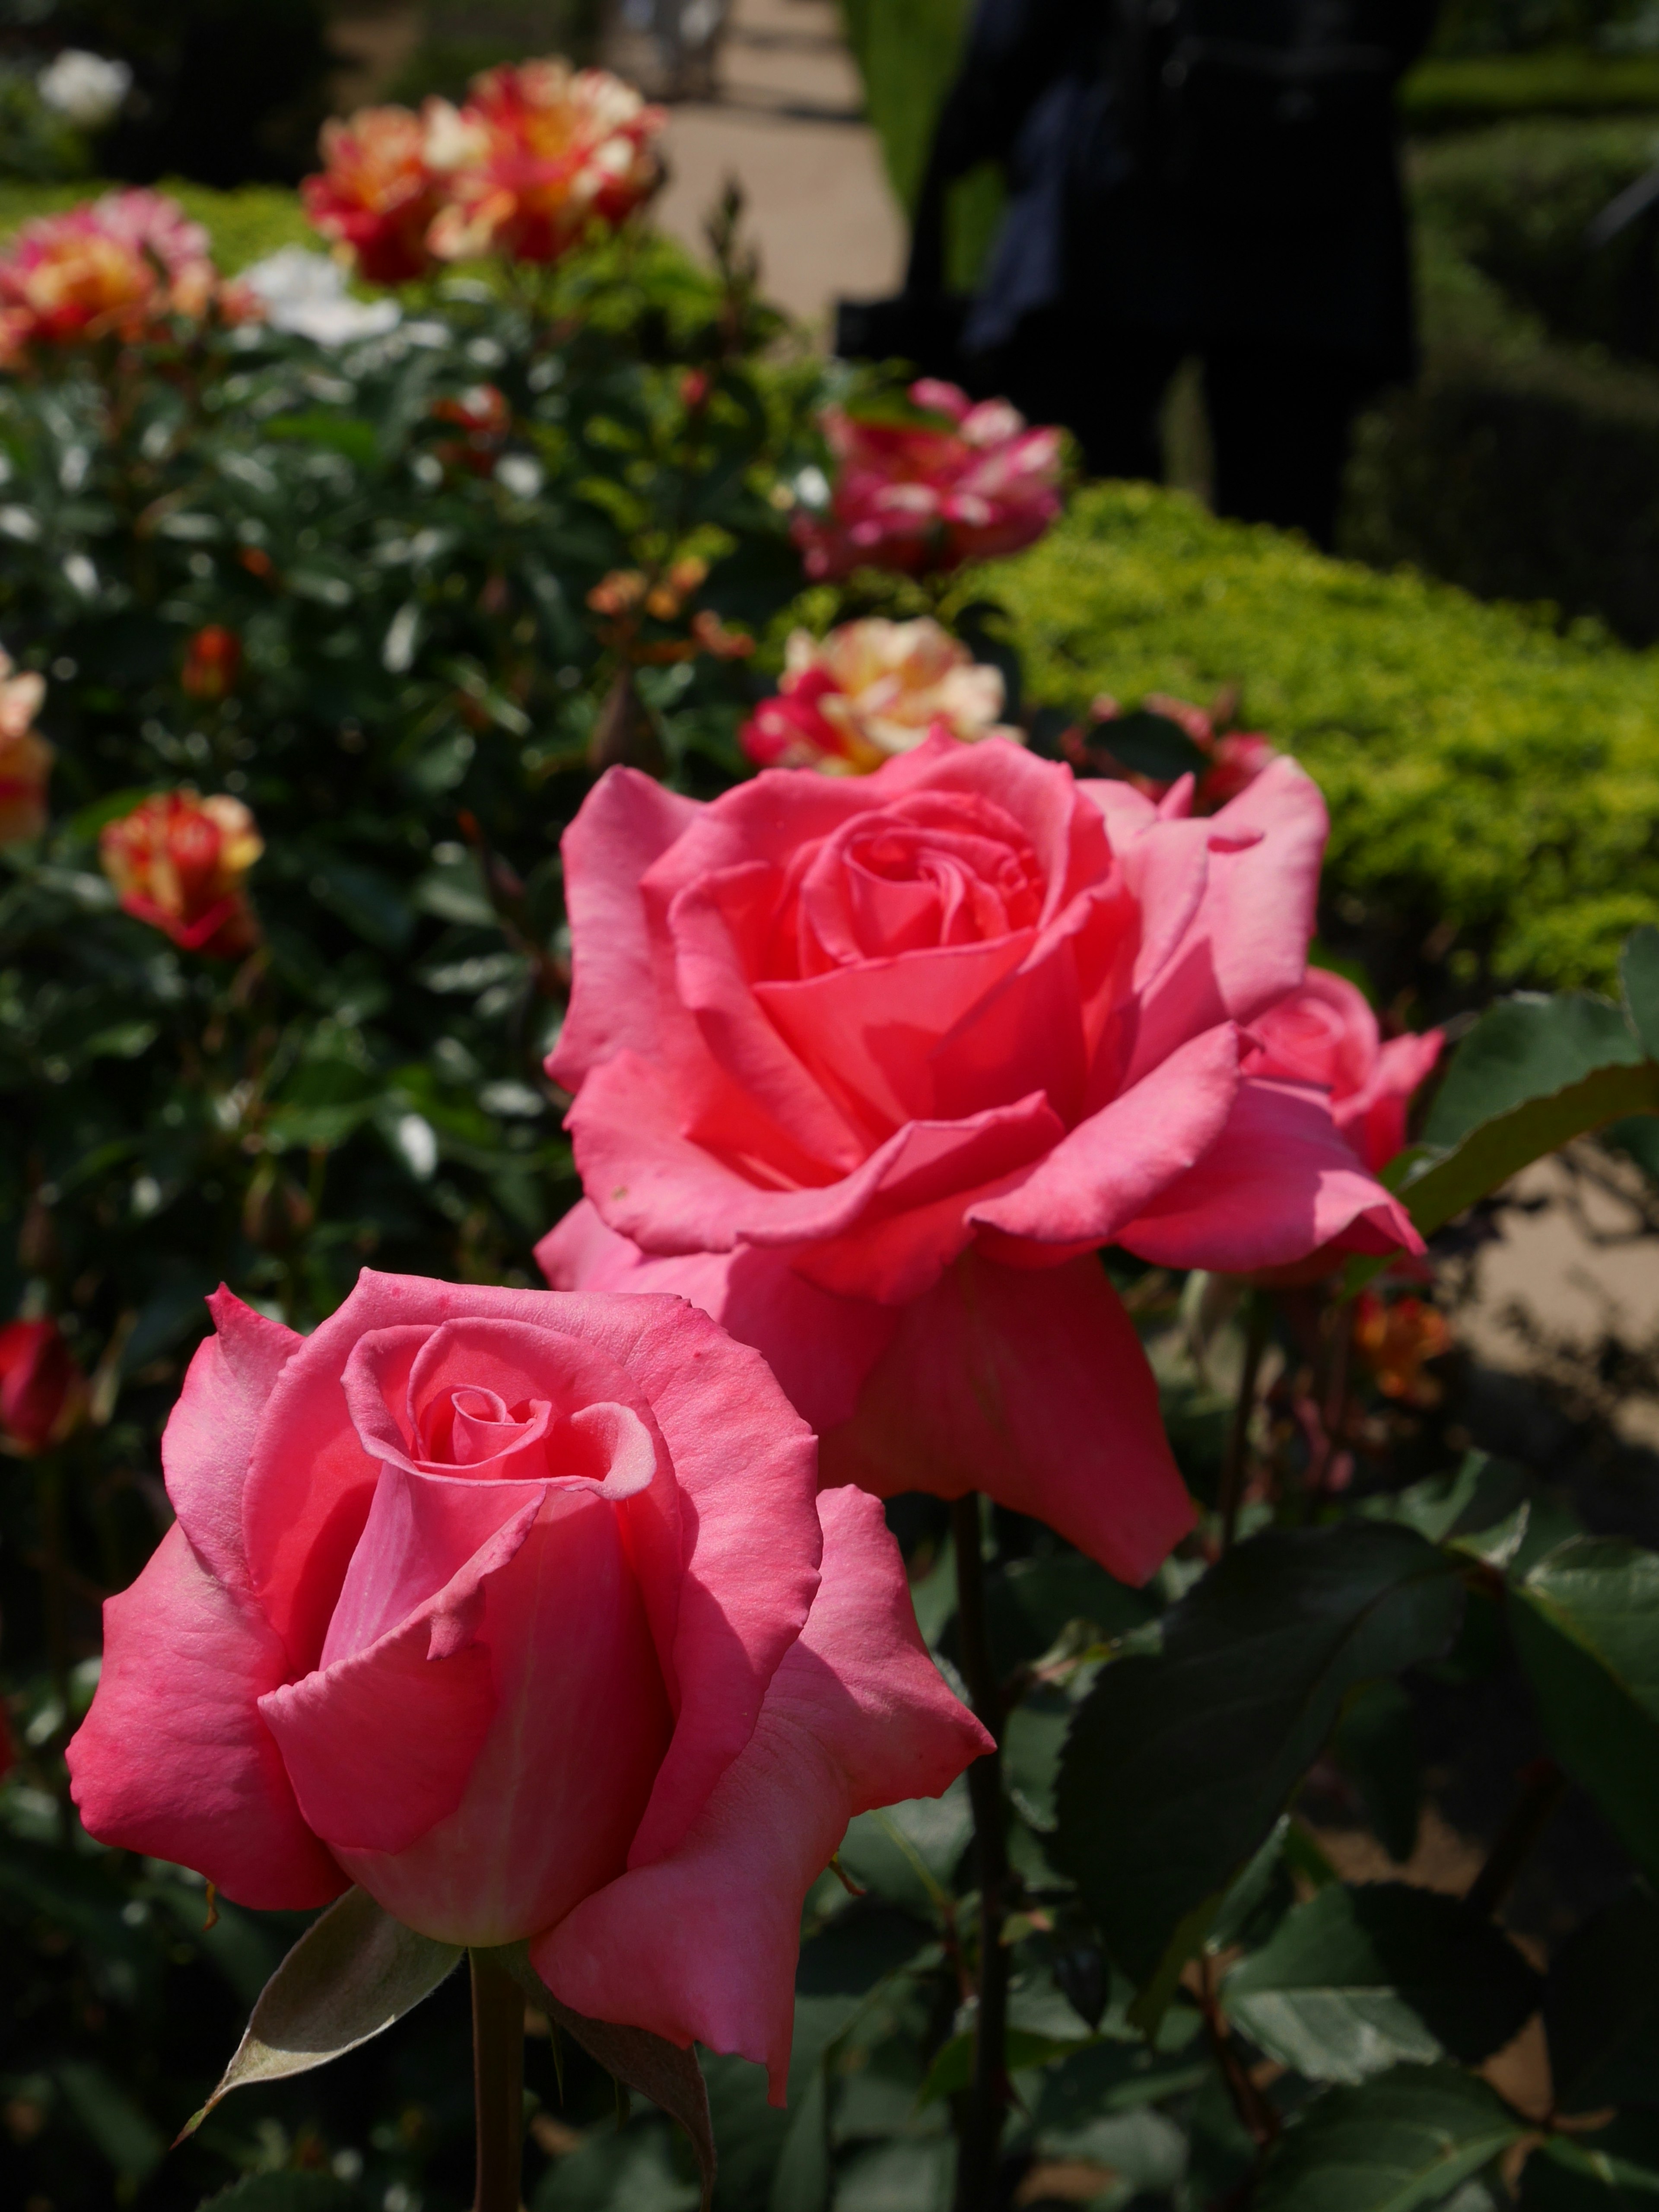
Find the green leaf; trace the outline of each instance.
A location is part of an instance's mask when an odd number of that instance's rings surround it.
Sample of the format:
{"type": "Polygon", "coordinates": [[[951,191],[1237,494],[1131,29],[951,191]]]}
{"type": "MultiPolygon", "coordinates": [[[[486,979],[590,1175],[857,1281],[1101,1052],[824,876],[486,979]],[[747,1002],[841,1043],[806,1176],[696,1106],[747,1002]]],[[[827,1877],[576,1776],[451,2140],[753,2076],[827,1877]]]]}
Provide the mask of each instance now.
{"type": "Polygon", "coordinates": [[[1659,929],[1649,925],[1634,931],[1620,951],[1620,971],[1624,1008],[1629,1024],[1650,1059],[1659,1060],[1659,929]]]}
{"type": "Polygon", "coordinates": [[[1410,1698],[1399,1683],[1389,1680],[1364,1686],[1346,1705],[1333,1745],[1333,1754],[1358,1790],[1371,1829],[1395,1863],[1403,1863],[1411,1857],[1417,1841],[1420,1805],[1420,1771],[1413,1711],[1410,1698]]]}
{"type": "Polygon", "coordinates": [[[1557,1546],[1516,1585],[1510,1617],[1517,1652],[1532,1686],[1552,1749],[1563,1767],[1590,1793],[1626,1847],[1650,1879],[1659,1880],[1659,1556],[1622,1538],[1582,1536],[1557,1546]]]}
{"type": "Polygon", "coordinates": [[[331,854],[318,858],[309,880],[313,896],[370,944],[385,951],[395,953],[404,951],[414,932],[416,915],[394,880],[375,867],[331,854]]]}
{"type": "Polygon", "coordinates": [[[354,1887],[325,1911],[289,1953],[262,1992],[238,2049],[213,2094],[180,2133],[189,2136],[227,2093],[242,2085],[281,2079],[323,2065],[383,2032],[434,1991],[462,1959],[461,1948],[437,1942],[394,1921],[366,1893],[354,1887]]]}
{"type": "Polygon", "coordinates": [[[251,2175],[204,2201],[198,2212],[357,2212],[364,2200],[354,2188],[331,2175],[305,2171],[289,2170],[251,2175]]]}
{"type": "Polygon", "coordinates": [[[1211,763],[1209,758],[1174,720],[1144,708],[1126,713],[1097,726],[1092,734],[1126,770],[1165,782],[1172,782],[1186,773],[1200,775],[1211,763]]]}
{"type": "MultiPolygon", "coordinates": [[[[951,2037],[936,2055],[916,2100],[919,2108],[966,2090],[972,2079],[975,2037],[971,2028],[951,2037]]],[[[1011,2074],[1064,2059],[1087,2047],[1092,2039],[1081,2035],[1068,2039],[1037,2033],[1010,2025],[1006,2033],[1005,2050],[1006,2070],[1011,2074]]]]}
{"type": "Polygon", "coordinates": [[[1590,2112],[1617,2104],[1659,2104],[1659,1901],[1637,1890],[1601,1911],[1573,1933],[1552,1962],[1545,1995],[1544,2013],[1556,2106],[1567,2113],[1590,2112]]]}
{"type": "Polygon", "coordinates": [[[1232,1970],[1223,1984],[1223,2002],[1232,2018],[1268,2055],[1313,2080],[1357,2083],[1403,2060],[1480,2062],[1510,2041],[1537,2007],[1540,1984],[1521,1954],[1498,1929],[1452,1897],[1396,1883],[1328,1887],[1288,1914],[1267,1944],[1232,1970]]]}
{"type": "Polygon", "coordinates": [[[58,2086],[85,2135],[121,2179],[130,2185],[144,2181],[160,2163],[167,2147],[164,2136],[125,2092],[100,2066],[85,2060],[64,2060],[55,2069],[58,2086]]]}
{"type": "Polygon", "coordinates": [[[716,2175],[716,2160],[707,2086],[694,2049],[682,2049],[647,2030],[589,2019],[560,2002],[536,1974],[523,1945],[514,1945],[495,1954],[539,2008],[618,2081],[643,2094],[680,2124],[690,2140],[702,2178],[702,2212],[710,2212],[716,2175]]]}
{"type": "Polygon", "coordinates": [[[1408,1528],[1356,1521],[1319,1530],[1266,1533],[1238,1547],[1164,1618],[1162,1653],[1124,1656],[1106,1668],[1079,1713],[1063,1756],[1057,1796],[1059,1829],[1048,1853],[1076,1879],[1114,1957],[1145,1989],[1161,1975],[1168,1983],[1203,1939],[1229,1885],[1264,1842],[1307,1768],[1319,1754],[1352,1688],[1437,1656],[1450,1645],[1462,1613],[1462,1589],[1453,1564],[1408,1528]]]}
{"type": "Polygon", "coordinates": [[[1659,2119],[1647,2113],[1621,2115],[1611,2125],[1589,2136],[1553,2134],[1528,2160],[1522,2173],[1520,2201],[1523,2212],[1655,2212],[1659,2202],[1659,2119]]]}
{"type": "Polygon", "coordinates": [[[1457,2186],[1523,2138],[1526,2125],[1482,2080],[1447,2069],[1403,2064],[1356,2087],[1338,2088],[1316,2100],[1279,2141],[1253,2202],[1256,2212],[1409,2212],[1442,2203],[1457,2186]]]}
{"type": "MultiPolygon", "coordinates": [[[[1607,1000],[1577,993],[1552,996],[1521,993],[1492,1006],[1462,1042],[1449,1066],[1423,1130],[1424,1152],[1398,1186],[1417,1228],[1426,1237],[1528,1165],[1575,1139],[1625,1118],[1659,1111],[1659,1064],[1651,1060],[1623,1009],[1607,1000]]],[[[1356,1291],[1384,1263],[1366,1259],[1350,1262],[1346,1287],[1356,1291]]],[[[1645,959],[1638,954],[1638,976],[1647,975],[1645,959]]]]}
{"type": "Polygon", "coordinates": [[[1071,1624],[1082,1622],[1105,1638],[1121,1635],[1152,1619],[1156,1608],[1146,1594],[1118,1582],[1094,1562],[1074,1552],[1011,1561],[989,1578],[986,1594],[987,1624],[999,1666],[1006,1674],[1048,1653],[1071,1624]]]}
{"type": "Polygon", "coordinates": [[[1423,1142],[1437,1151],[1460,1145],[1480,1127],[1529,1103],[1546,1099],[1609,1067],[1639,1066],[1647,1055],[1620,1008],[1611,1001],[1577,993],[1552,995],[1522,993],[1498,1002],[1476,1024],[1454,1053],[1422,1130],[1423,1142]]]}
{"type": "Polygon", "coordinates": [[[561,2157],[544,2177],[533,2197],[533,2212],[692,2212],[700,2201],[697,2184],[684,2180],[674,2170],[670,2137],[659,2123],[631,2125],[619,2133],[611,2124],[594,2128],[577,2148],[561,2157]]]}

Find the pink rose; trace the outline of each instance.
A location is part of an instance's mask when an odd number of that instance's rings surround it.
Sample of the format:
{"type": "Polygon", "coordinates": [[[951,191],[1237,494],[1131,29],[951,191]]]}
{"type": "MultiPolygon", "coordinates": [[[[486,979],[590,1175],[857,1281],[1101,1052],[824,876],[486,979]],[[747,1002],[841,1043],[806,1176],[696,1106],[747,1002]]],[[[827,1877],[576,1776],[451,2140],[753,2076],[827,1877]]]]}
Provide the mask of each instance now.
{"type": "Polygon", "coordinates": [[[1329,1093],[1334,1123],[1372,1171],[1380,1171],[1404,1147],[1409,1099],[1437,1064],[1444,1037],[1439,1030],[1382,1041],[1376,1015],[1360,989],[1337,973],[1310,968],[1300,988],[1251,1024],[1258,1043],[1244,1062],[1249,1074],[1319,1085],[1329,1093]]]}
{"type": "Polygon", "coordinates": [[[132,1589],[106,1604],[105,1667],[90,1714],[69,1749],[75,1796],[88,1832],[106,1843],[187,1863],[250,1906],[314,1907],[356,1881],[403,1922],[445,1942],[487,1946],[525,1939],[548,1986],[579,2012],[764,2060],[781,2100],[800,1903],[856,1811],[944,1788],[988,1741],[945,1688],[917,1638],[901,1564],[873,1500],[817,1496],[814,1443],[759,1359],[678,1299],[557,1296],[365,1273],[341,1309],[306,1340],[221,1292],[211,1302],[218,1332],[196,1354],[162,1446],[176,1522],[132,1589]]]}
{"type": "Polygon", "coordinates": [[[1339,1240],[1360,1251],[1421,1249],[1407,1217],[1342,1141],[1321,1092],[1244,1073],[1242,1028],[1302,981],[1326,822],[1317,788],[1289,759],[1278,761],[1212,820],[1179,819],[1180,793],[1161,811],[1123,782],[1085,781],[998,737],[970,747],[933,737],[865,778],[822,778],[772,770],[703,805],[622,769],[600,781],[563,842],[576,973],[569,1017],[549,1070],[577,1097],[568,1121],[588,1199],[544,1242],[539,1257],[556,1285],[682,1291],[765,1353],[797,1407],[822,1434],[827,1479],[955,1497],[973,1487],[1047,1522],[1124,1577],[1144,1580],[1191,1522],[1136,1334],[1092,1252],[1115,1243],[1153,1262],[1249,1271],[1339,1240]]]}
{"type": "Polygon", "coordinates": [[[947,570],[970,560],[994,558],[1023,549],[1044,535],[1061,507],[1060,431],[1030,427],[1005,399],[972,403],[954,385],[923,379],[909,387],[913,414],[857,415],[838,408],[827,410],[822,422],[837,469],[827,514],[799,514],[792,531],[811,578],[840,577],[865,564],[903,571],[947,570]]]}

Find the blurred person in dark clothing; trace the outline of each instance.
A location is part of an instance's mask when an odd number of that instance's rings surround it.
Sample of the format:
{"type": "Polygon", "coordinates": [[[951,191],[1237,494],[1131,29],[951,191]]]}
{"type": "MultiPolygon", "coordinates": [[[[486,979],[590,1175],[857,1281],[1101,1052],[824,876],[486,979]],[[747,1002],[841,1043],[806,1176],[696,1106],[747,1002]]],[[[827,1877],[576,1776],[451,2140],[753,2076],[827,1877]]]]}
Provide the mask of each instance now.
{"type": "Polygon", "coordinates": [[[1079,439],[1091,474],[1158,477],[1160,407],[1172,374],[1186,356],[1200,356],[1218,512],[1294,528],[1329,546],[1352,422],[1368,397],[1413,373],[1416,337],[1393,94],[1428,40],[1438,0],[978,0],[963,64],[940,118],[922,198],[936,224],[946,183],[988,160],[1001,163],[1009,191],[1006,215],[960,340],[971,382],[1006,392],[1032,419],[1065,422],[1079,439]]]}

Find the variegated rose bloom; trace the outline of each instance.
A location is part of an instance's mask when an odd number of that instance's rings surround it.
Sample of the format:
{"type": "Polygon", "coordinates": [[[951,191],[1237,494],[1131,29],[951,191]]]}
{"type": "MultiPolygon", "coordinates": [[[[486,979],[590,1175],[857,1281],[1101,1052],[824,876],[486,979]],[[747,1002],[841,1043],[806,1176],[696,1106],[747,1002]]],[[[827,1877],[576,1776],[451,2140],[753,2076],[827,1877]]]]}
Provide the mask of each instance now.
{"type": "Polygon", "coordinates": [[[16,672],[9,656],[0,648],[0,847],[38,837],[47,822],[46,791],[55,750],[32,726],[46,696],[44,678],[33,672],[16,672]]]}
{"type": "Polygon", "coordinates": [[[442,201],[441,187],[427,161],[427,125],[406,107],[384,106],[362,109],[345,120],[325,123],[319,141],[324,172],[304,179],[301,190],[307,215],[318,231],[369,282],[391,285],[422,276],[434,265],[428,234],[442,201]]]}
{"type": "Polygon", "coordinates": [[[477,77],[463,107],[436,100],[426,103],[426,160],[445,185],[447,200],[429,233],[433,251],[445,260],[495,255],[540,264],[557,260],[597,225],[615,228],[655,192],[664,175],[653,144],[665,120],[662,109],[647,106],[635,88],[603,69],[576,70],[556,57],[491,70],[477,77]]]}
{"type": "Polygon", "coordinates": [[[929,617],[899,623],[873,617],[839,626],[820,641],[802,629],[790,635],[779,693],[762,704],[740,732],[744,750],[762,767],[814,768],[829,774],[867,774],[936,732],[969,743],[992,734],[1019,738],[1019,732],[998,721],[1004,705],[1004,683],[998,669],[974,660],[968,648],[929,617]]]}
{"type": "Polygon", "coordinates": [[[0,262],[0,365],[13,365],[33,349],[116,336],[133,341],[157,332],[173,315],[198,320],[214,305],[220,287],[205,231],[166,194],[137,189],[107,193],[98,200],[24,224],[0,262]]]}

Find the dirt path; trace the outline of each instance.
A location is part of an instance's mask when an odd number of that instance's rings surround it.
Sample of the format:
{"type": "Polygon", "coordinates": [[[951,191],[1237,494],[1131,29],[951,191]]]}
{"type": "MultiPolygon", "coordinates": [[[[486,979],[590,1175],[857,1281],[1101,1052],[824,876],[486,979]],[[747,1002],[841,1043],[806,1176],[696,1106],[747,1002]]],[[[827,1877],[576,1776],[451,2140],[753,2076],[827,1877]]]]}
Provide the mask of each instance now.
{"type": "Polygon", "coordinates": [[[905,235],[873,135],[862,118],[860,86],[842,40],[834,0],[738,0],[725,49],[719,100],[673,107],[665,141],[672,177],[658,211],[665,229],[700,251],[703,217],[731,174],[739,179],[747,197],[747,225],[762,253],[763,283],[773,298],[804,320],[825,329],[836,296],[879,294],[894,289],[902,268],[905,235]]]}

